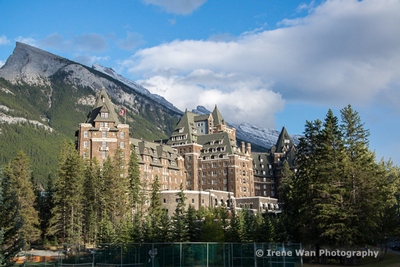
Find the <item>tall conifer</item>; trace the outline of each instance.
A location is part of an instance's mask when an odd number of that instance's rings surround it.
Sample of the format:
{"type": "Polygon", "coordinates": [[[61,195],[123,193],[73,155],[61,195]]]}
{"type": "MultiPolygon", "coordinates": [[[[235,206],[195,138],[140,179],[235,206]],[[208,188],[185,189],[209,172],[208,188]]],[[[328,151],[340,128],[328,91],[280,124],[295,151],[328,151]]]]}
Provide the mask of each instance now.
{"type": "Polygon", "coordinates": [[[6,167],[6,172],[0,172],[0,239],[0,260],[1,266],[14,266],[14,256],[23,248],[24,242],[23,236],[20,230],[23,225],[23,219],[20,213],[20,206],[15,192],[12,188],[11,182],[11,177],[7,175],[9,167],[6,167]]]}
{"type": "Polygon", "coordinates": [[[23,151],[19,151],[16,156],[11,162],[9,170],[9,174],[12,179],[12,190],[14,191],[21,208],[20,213],[24,221],[23,227],[20,230],[25,239],[25,241],[29,244],[40,239],[39,219],[38,212],[35,208],[34,204],[36,199],[34,191],[34,187],[31,178],[31,169],[29,159],[23,151]]]}
{"type": "Polygon", "coordinates": [[[52,211],[53,216],[51,220],[51,233],[57,237],[61,243],[77,244],[81,242],[83,219],[83,171],[84,171],[82,158],[78,154],[73,143],[64,142],[62,146],[59,161],[59,168],[57,178],[55,179],[54,190],[54,207],[52,211]]]}

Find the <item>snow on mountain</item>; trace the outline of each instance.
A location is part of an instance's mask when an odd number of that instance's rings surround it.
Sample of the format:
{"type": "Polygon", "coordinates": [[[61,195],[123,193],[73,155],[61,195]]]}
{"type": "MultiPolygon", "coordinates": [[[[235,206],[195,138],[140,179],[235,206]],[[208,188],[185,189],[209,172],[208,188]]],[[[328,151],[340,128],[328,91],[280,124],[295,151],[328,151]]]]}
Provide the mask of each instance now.
{"type": "MultiPolygon", "coordinates": [[[[230,124],[228,123],[230,127],[234,127],[236,130],[236,134],[237,138],[249,143],[255,144],[261,147],[268,149],[275,145],[279,137],[280,131],[274,129],[264,128],[252,125],[249,123],[245,122],[240,124],[230,124]]],[[[197,106],[197,108],[192,110],[192,112],[202,115],[212,113],[203,106],[197,106]]],[[[297,145],[299,143],[299,139],[302,135],[290,135],[293,143],[297,145]]]]}
{"type": "MultiPolygon", "coordinates": [[[[239,124],[229,124],[230,127],[236,128],[236,135],[238,139],[255,144],[261,147],[268,149],[275,145],[278,139],[280,131],[273,129],[258,127],[250,124],[246,122],[239,124]]],[[[138,84],[118,74],[111,68],[107,68],[102,66],[98,64],[94,64],[92,68],[109,76],[116,80],[120,81],[134,90],[139,93],[148,96],[148,97],[172,110],[182,113],[182,112],[161,96],[156,94],[152,94],[149,90],[138,84]]],[[[192,112],[202,115],[212,113],[203,106],[197,106],[197,108],[192,110],[192,112]]],[[[300,135],[291,135],[292,141],[297,145],[299,141],[300,135]]]]}
{"type": "Polygon", "coordinates": [[[152,94],[149,90],[138,84],[116,73],[112,68],[108,68],[103,66],[99,64],[94,64],[93,63],[92,68],[112,78],[121,82],[131,88],[135,91],[141,94],[146,96],[160,104],[178,113],[184,114],[183,113],[183,112],[177,108],[171,103],[169,102],[163,97],[157,94],[152,94]]]}

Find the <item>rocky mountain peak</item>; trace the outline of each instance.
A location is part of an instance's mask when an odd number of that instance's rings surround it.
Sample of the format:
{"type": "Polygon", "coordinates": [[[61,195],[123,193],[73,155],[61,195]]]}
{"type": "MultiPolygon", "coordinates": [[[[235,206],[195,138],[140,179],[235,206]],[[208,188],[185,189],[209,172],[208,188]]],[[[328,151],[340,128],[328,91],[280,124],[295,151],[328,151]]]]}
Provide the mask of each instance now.
{"type": "Polygon", "coordinates": [[[41,85],[48,84],[48,77],[53,74],[61,68],[70,63],[70,62],[66,59],[45,51],[23,43],[17,42],[13,54],[9,57],[4,65],[0,69],[0,76],[13,83],[17,83],[19,81],[23,81],[29,84],[36,84],[41,85]]]}

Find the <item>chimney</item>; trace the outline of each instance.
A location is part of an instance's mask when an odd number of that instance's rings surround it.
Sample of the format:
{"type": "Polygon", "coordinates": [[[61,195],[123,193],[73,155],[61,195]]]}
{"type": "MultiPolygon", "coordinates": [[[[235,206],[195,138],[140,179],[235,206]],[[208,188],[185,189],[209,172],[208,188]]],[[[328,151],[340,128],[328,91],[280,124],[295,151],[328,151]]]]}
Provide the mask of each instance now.
{"type": "Polygon", "coordinates": [[[247,143],[247,151],[246,151],[250,156],[251,154],[251,143],[247,143]]]}

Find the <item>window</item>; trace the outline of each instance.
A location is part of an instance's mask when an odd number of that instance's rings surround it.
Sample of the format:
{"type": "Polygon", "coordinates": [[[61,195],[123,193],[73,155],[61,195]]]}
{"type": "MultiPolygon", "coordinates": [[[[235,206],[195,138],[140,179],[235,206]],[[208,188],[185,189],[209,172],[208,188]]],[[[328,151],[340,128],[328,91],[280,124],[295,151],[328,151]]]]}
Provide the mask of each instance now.
{"type": "Polygon", "coordinates": [[[123,149],[124,149],[125,145],[124,146],[124,142],[121,142],[120,144],[120,148],[123,149]]]}
{"type": "Polygon", "coordinates": [[[104,122],[100,122],[100,127],[104,127],[104,122]]]}
{"type": "Polygon", "coordinates": [[[107,142],[103,141],[102,143],[102,147],[105,148],[107,147],[107,142]]]}
{"type": "Polygon", "coordinates": [[[102,158],[105,159],[106,157],[106,151],[103,151],[102,154],[102,158]]]}
{"type": "Polygon", "coordinates": [[[123,132],[121,132],[120,135],[121,138],[124,138],[125,137],[125,133],[123,132]]]}
{"type": "Polygon", "coordinates": [[[108,118],[108,113],[104,112],[101,113],[101,118],[108,118]]]}
{"type": "Polygon", "coordinates": [[[84,138],[88,138],[88,131],[84,131],[84,138]]]}
{"type": "Polygon", "coordinates": [[[105,132],[102,132],[102,137],[105,138],[107,137],[107,132],[103,131],[105,132]]]}
{"type": "Polygon", "coordinates": [[[84,141],[84,148],[88,148],[88,141],[84,141]]]}

